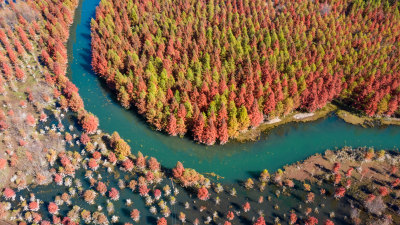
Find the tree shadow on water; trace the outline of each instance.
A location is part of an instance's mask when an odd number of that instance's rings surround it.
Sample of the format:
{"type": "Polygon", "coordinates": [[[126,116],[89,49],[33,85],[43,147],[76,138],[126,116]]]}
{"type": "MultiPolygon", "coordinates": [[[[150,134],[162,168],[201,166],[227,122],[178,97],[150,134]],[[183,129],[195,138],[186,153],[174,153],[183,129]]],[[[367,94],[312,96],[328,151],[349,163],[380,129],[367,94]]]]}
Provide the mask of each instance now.
{"type": "Polygon", "coordinates": [[[147,216],[146,219],[147,224],[157,224],[157,219],[155,217],[151,216],[147,216]]]}
{"type": "Polygon", "coordinates": [[[130,217],[130,211],[127,209],[126,208],[122,208],[121,210],[123,215],[129,217],[130,217]]]}
{"type": "MultiPolygon", "coordinates": [[[[91,41],[91,37],[90,33],[80,33],[80,36],[85,39],[88,39],[90,43],[91,41]]],[[[90,25],[88,26],[89,28],[87,29],[90,29],[90,25]]]]}
{"type": "Polygon", "coordinates": [[[94,76],[95,76],[95,74],[92,68],[91,63],[91,49],[89,48],[82,48],[80,51],[79,55],[80,59],[82,59],[84,60],[80,60],[79,65],[88,73],[94,76]]]}
{"type": "Polygon", "coordinates": [[[250,177],[250,178],[254,179],[258,179],[261,173],[261,171],[247,171],[247,173],[250,177]]]}

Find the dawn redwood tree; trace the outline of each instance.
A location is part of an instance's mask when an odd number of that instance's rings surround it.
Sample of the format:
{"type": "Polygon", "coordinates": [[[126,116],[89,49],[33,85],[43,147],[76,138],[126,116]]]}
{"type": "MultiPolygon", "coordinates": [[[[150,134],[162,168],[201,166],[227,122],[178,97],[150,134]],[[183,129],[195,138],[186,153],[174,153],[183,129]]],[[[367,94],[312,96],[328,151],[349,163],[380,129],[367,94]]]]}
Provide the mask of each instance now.
{"type": "Polygon", "coordinates": [[[136,159],[136,165],[138,168],[143,170],[146,166],[146,162],[144,157],[142,153],[139,150],[138,155],[136,159]]]}
{"type": "Polygon", "coordinates": [[[22,69],[17,66],[15,68],[15,75],[17,80],[20,81],[25,81],[26,77],[24,71],[23,73],[22,69]]]}
{"type": "Polygon", "coordinates": [[[32,51],[33,49],[33,48],[24,30],[19,26],[16,28],[18,32],[18,34],[20,37],[20,38],[24,44],[25,48],[29,51],[32,51]]]}
{"type": "Polygon", "coordinates": [[[121,139],[121,138],[118,132],[114,131],[111,136],[109,142],[110,140],[110,146],[113,148],[115,148],[117,141],[121,139]]]}
{"type": "Polygon", "coordinates": [[[250,123],[252,127],[257,127],[263,120],[263,115],[259,109],[258,104],[255,100],[254,102],[251,109],[250,116],[250,123]]]}
{"type": "Polygon", "coordinates": [[[268,91],[268,95],[264,104],[264,114],[268,115],[274,111],[275,109],[276,103],[275,99],[275,95],[273,91],[272,92],[270,88],[268,91]]]}
{"type": "Polygon", "coordinates": [[[2,158],[0,158],[0,170],[2,170],[6,167],[7,163],[7,160],[2,158]]]}
{"type": "Polygon", "coordinates": [[[218,133],[217,135],[217,130],[215,126],[215,123],[212,117],[210,117],[208,121],[208,125],[205,129],[205,133],[204,131],[202,140],[205,144],[209,145],[213,145],[215,143],[218,133]]]}
{"type": "Polygon", "coordinates": [[[224,144],[228,142],[229,137],[228,132],[228,127],[225,119],[224,118],[221,122],[221,124],[218,129],[218,137],[220,144],[224,144]]]}
{"type": "Polygon", "coordinates": [[[390,100],[388,104],[388,108],[386,113],[388,116],[392,116],[398,109],[399,107],[398,103],[399,104],[398,96],[397,95],[393,97],[390,100]]]}
{"type": "Polygon", "coordinates": [[[333,173],[336,174],[339,172],[341,165],[339,162],[335,162],[332,170],[333,173]]]}
{"type": "Polygon", "coordinates": [[[250,121],[246,107],[243,104],[239,109],[238,121],[239,123],[240,130],[246,130],[250,123],[250,121]]]}
{"type": "Polygon", "coordinates": [[[14,200],[16,196],[16,195],[15,191],[9,188],[5,188],[3,192],[3,195],[6,200],[14,200]]]}
{"type": "Polygon", "coordinates": [[[91,139],[90,138],[87,134],[88,133],[82,133],[80,138],[80,142],[85,145],[90,142],[91,139]]]}
{"type": "Polygon", "coordinates": [[[5,122],[7,121],[1,120],[0,121],[0,131],[4,131],[8,129],[9,125],[5,122]]]}
{"type": "Polygon", "coordinates": [[[250,211],[250,204],[251,203],[247,202],[243,205],[243,209],[245,213],[246,212],[250,211]]]}
{"type": "Polygon", "coordinates": [[[187,111],[184,104],[180,104],[177,113],[178,118],[180,118],[184,120],[185,120],[187,115],[187,111]]]}
{"type": "Polygon", "coordinates": [[[14,45],[16,48],[19,55],[22,55],[25,51],[21,44],[18,40],[19,39],[14,38],[14,45]]]}
{"type": "Polygon", "coordinates": [[[318,224],[318,219],[314,217],[309,217],[305,222],[306,225],[314,225],[318,224]]]}
{"type": "Polygon", "coordinates": [[[228,211],[227,215],[227,219],[230,221],[232,221],[233,220],[235,216],[233,212],[232,211],[228,211]]]}
{"type": "Polygon", "coordinates": [[[55,202],[50,202],[48,206],[48,212],[53,215],[59,214],[58,213],[59,209],[57,205],[58,204],[53,203],[55,202]]]}
{"type": "Polygon", "coordinates": [[[115,188],[111,188],[109,192],[108,193],[109,198],[112,200],[116,201],[118,200],[120,196],[119,191],[115,188]]]}
{"type": "Polygon", "coordinates": [[[92,153],[92,157],[97,161],[99,161],[101,158],[101,153],[97,151],[96,151],[92,153]]]}
{"type": "Polygon", "coordinates": [[[139,185],[139,192],[140,196],[147,196],[150,190],[147,186],[146,184],[141,184],[143,185],[139,185]]]}
{"type": "Polygon", "coordinates": [[[82,99],[78,93],[77,92],[73,92],[75,93],[72,93],[71,98],[69,100],[69,107],[70,107],[72,111],[77,112],[82,109],[84,108],[84,104],[82,99]]]}
{"type": "Polygon", "coordinates": [[[124,158],[130,155],[131,153],[131,149],[129,145],[121,138],[117,140],[114,145],[114,150],[117,155],[123,158],[124,158]]]}
{"type": "Polygon", "coordinates": [[[78,113],[79,124],[80,123],[83,129],[86,133],[92,134],[96,132],[99,124],[98,118],[94,115],[85,111],[81,112],[78,113]]]}
{"type": "Polygon", "coordinates": [[[176,129],[177,133],[181,136],[183,136],[186,132],[187,131],[185,121],[184,119],[179,117],[177,121],[176,129]]]}
{"type": "Polygon", "coordinates": [[[3,76],[4,76],[6,80],[10,80],[12,76],[12,70],[10,66],[6,62],[2,62],[3,76]]]}
{"type": "Polygon", "coordinates": [[[61,63],[55,62],[52,65],[52,70],[55,75],[56,78],[63,77],[65,76],[65,70],[61,67],[63,66],[59,64],[61,63]]]}
{"type": "Polygon", "coordinates": [[[195,123],[193,130],[193,135],[195,140],[201,142],[203,139],[204,125],[205,127],[204,116],[201,114],[199,114],[194,123],[195,123]]]}
{"type": "Polygon", "coordinates": [[[133,162],[129,159],[125,159],[122,164],[123,168],[127,171],[132,171],[132,170],[134,166],[133,162]]]}
{"type": "Polygon", "coordinates": [[[16,65],[17,63],[18,58],[17,57],[14,51],[11,47],[7,45],[6,48],[8,56],[8,57],[13,65],[16,65]]]}
{"type": "Polygon", "coordinates": [[[200,200],[205,201],[209,199],[209,193],[207,188],[203,186],[204,187],[199,188],[198,191],[197,196],[200,200]]]}
{"type": "Polygon", "coordinates": [[[168,121],[167,130],[168,134],[170,134],[172,136],[176,136],[178,132],[177,133],[177,128],[176,119],[174,115],[175,114],[170,114],[168,121]]]}
{"type": "Polygon", "coordinates": [[[289,224],[293,225],[294,224],[297,222],[297,215],[293,212],[291,212],[289,222],[289,224]]]}
{"type": "Polygon", "coordinates": [[[113,152],[109,152],[107,158],[110,163],[115,164],[117,162],[117,158],[115,154],[113,152]]]}
{"type": "Polygon", "coordinates": [[[100,194],[104,196],[107,191],[107,187],[103,182],[99,181],[96,187],[96,189],[100,194]]]}
{"type": "Polygon", "coordinates": [[[63,93],[67,96],[65,97],[69,98],[71,97],[73,93],[77,93],[78,92],[78,88],[70,81],[67,81],[65,87],[63,89],[63,93]]]}
{"type": "Polygon", "coordinates": [[[396,178],[396,180],[395,180],[391,183],[391,187],[393,188],[399,186],[400,184],[400,178],[396,178]]]}
{"type": "Polygon", "coordinates": [[[184,170],[185,170],[182,163],[178,161],[175,167],[176,168],[172,168],[174,169],[172,170],[174,178],[180,179],[178,178],[182,177],[184,170]]]}
{"type": "Polygon", "coordinates": [[[41,56],[41,60],[46,64],[44,65],[51,66],[52,59],[51,58],[49,54],[46,50],[47,49],[42,49],[41,56]]]}
{"type": "Polygon", "coordinates": [[[157,225],[167,225],[167,221],[165,217],[162,217],[157,220],[157,225]]]}
{"type": "Polygon", "coordinates": [[[389,194],[389,191],[387,187],[381,186],[383,187],[381,187],[378,189],[379,193],[382,197],[384,197],[389,194]]]}
{"type": "Polygon", "coordinates": [[[157,159],[153,157],[150,157],[149,161],[148,159],[148,166],[150,170],[156,172],[160,170],[160,164],[157,160],[157,159]]]}
{"type": "Polygon", "coordinates": [[[351,167],[346,171],[345,177],[346,175],[346,179],[347,178],[351,177],[352,173],[354,169],[355,168],[351,167]]]}
{"type": "Polygon", "coordinates": [[[338,199],[344,197],[346,190],[344,187],[340,187],[336,189],[334,195],[334,197],[338,199]]]}
{"type": "Polygon", "coordinates": [[[93,170],[94,171],[96,171],[99,167],[99,166],[96,160],[92,158],[90,158],[88,162],[88,164],[89,168],[93,170]]]}
{"type": "Polygon", "coordinates": [[[28,114],[26,117],[26,123],[30,126],[34,127],[36,125],[36,121],[34,117],[32,116],[34,115],[28,114]]]}
{"type": "Polygon", "coordinates": [[[140,218],[140,211],[137,209],[133,209],[130,214],[131,218],[136,222],[138,222],[140,218]]]}
{"type": "Polygon", "coordinates": [[[266,225],[266,224],[265,220],[263,216],[260,216],[253,225],[266,225]]]}
{"type": "Polygon", "coordinates": [[[334,225],[333,221],[332,221],[328,219],[324,222],[324,225],[334,225]]]}

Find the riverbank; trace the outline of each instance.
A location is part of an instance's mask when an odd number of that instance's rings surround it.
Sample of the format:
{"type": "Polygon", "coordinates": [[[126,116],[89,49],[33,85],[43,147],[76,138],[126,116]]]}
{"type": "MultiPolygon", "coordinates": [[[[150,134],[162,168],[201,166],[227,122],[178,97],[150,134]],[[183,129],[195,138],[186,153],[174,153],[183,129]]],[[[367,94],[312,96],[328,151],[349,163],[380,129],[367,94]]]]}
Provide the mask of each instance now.
{"type": "Polygon", "coordinates": [[[317,192],[326,193],[330,192],[337,199],[343,199],[352,206],[348,209],[351,215],[349,219],[355,224],[369,224],[374,221],[378,224],[399,224],[400,218],[398,211],[400,203],[399,196],[400,175],[398,171],[400,162],[400,155],[398,150],[375,150],[367,147],[357,148],[346,147],[336,151],[326,150],[324,154],[316,154],[304,160],[284,167],[283,170],[275,173],[272,179],[277,183],[282,183],[286,185],[293,181],[297,181],[301,182],[306,190],[315,185],[321,187],[317,192]],[[334,188],[333,192],[327,188],[334,188]]]}
{"type": "Polygon", "coordinates": [[[341,109],[336,112],[337,116],[346,122],[354,125],[358,125],[364,127],[364,128],[388,125],[395,125],[399,126],[400,124],[400,119],[398,118],[384,117],[370,117],[359,115],[341,109]]]}
{"type": "Polygon", "coordinates": [[[280,118],[275,118],[264,122],[256,128],[250,129],[240,133],[239,136],[234,139],[239,142],[253,141],[257,140],[260,136],[262,132],[267,132],[274,128],[278,127],[278,126],[293,122],[306,122],[315,121],[319,119],[324,118],[330,114],[330,113],[334,112],[338,109],[336,105],[329,103],[324,107],[312,113],[304,113],[296,111],[291,113],[284,117],[280,118]]]}
{"type": "Polygon", "coordinates": [[[239,136],[234,139],[239,142],[256,141],[260,136],[262,132],[267,132],[274,128],[278,127],[278,126],[294,122],[308,122],[315,121],[319,119],[324,118],[331,113],[335,113],[338,117],[347,123],[364,127],[365,128],[385,126],[392,125],[400,126],[400,118],[382,117],[371,117],[359,115],[343,109],[339,106],[333,103],[329,103],[324,107],[312,113],[304,113],[296,111],[282,118],[274,118],[270,120],[263,122],[260,126],[240,133],[239,136]]]}
{"type": "Polygon", "coordinates": [[[350,168],[368,168],[363,174],[361,169],[356,169],[362,172],[353,174],[356,179],[363,180],[363,178],[367,181],[371,179],[373,180],[377,180],[381,183],[386,183],[392,180],[388,174],[390,174],[391,166],[398,166],[400,161],[400,156],[398,151],[390,151],[380,150],[376,152],[373,148],[361,148],[353,149],[350,147],[346,147],[337,151],[327,150],[322,154],[316,154],[296,163],[282,167],[284,170],[283,177],[287,179],[293,179],[301,181],[306,181],[317,182],[321,179],[317,177],[323,176],[334,168],[334,163],[340,163],[341,171],[346,172],[350,168]]]}

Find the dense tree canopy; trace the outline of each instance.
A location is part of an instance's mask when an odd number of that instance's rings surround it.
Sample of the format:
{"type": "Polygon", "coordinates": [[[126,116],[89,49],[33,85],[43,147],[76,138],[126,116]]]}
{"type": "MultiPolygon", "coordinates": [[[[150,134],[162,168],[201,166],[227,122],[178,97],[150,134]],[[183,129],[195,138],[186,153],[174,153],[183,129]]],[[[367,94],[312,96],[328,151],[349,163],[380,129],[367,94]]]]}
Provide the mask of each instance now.
{"type": "Polygon", "coordinates": [[[334,99],[342,102],[370,116],[379,115],[391,116],[397,113],[400,96],[399,83],[400,16],[398,3],[394,1],[358,0],[297,1],[245,0],[210,1],[156,0],[148,1],[130,0],[124,1],[102,0],[96,12],[96,19],[91,22],[92,32],[93,68],[115,90],[122,105],[127,108],[134,106],[159,130],[164,130],[171,135],[183,134],[189,130],[196,140],[205,144],[226,143],[228,137],[235,137],[239,132],[259,125],[264,119],[285,115],[295,110],[315,111],[334,99]]]}

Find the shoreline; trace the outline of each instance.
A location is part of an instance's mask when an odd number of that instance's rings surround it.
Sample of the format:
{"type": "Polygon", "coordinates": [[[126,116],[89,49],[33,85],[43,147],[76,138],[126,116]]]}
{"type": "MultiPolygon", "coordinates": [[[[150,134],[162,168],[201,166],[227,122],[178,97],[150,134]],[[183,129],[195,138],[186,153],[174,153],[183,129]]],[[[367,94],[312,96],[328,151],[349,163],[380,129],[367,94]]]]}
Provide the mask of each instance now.
{"type": "MultiPolygon", "coordinates": [[[[320,187],[319,192],[334,194],[336,199],[343,198],[352,203],[352,211],[356,210],[357,214],[351,219],[359,221],[363,220],[368,221],[379,221],[383,215],[389,216],[391,223],[386,224],[399,224],[400,219],[399,214],[393,212],[391,206],[399,204],[399,191],[398,187],[400,180],[398,173],[398,169],[400,156],[398,150],[390,149],[375,149],[371,147],[361,147],[355,148],[350,147],[346,147],[336,150],[331,150],[327,149],[324,153],[311,155],[305,159],[289,165],[284,166],[281,170],[275,171],[272,180],[279,185],[286,185],[291,182],[296,181],[302,183],[298,188],[320,187]],[[371,204],[375,198],[380,202],[381,207],[375,211],[371,204]],[[334,190],[324,189],[329,187],[334,188],[334,190]]],[[[314,191],[309,190],[311,194],[314,191]]]]}
{"type": "Polygon", "coordinates": [[[319,119],[324,118],[331,113],[335,113],[340,119],[349,124],[361,126],[365,128],[380,126],[396,125],[400,127],[400,118],[382,117],[374,117],[360,116],[354,113],[347,111],[343,109],[339,106],[332,103],[330,103],[322,108],[312,113],[307,113],[295,111],[282,118],[274,118],[270,120],[264,122],[257,127],[240,133],[238,137],[232,139],[242,143],[249,141],[254,141],[258,140],[262,133],[268,132],[270,130],[284,124],[295,122],[308,122],[315,121],[319,119]]]}
{"type": "Polygon", "coordinates": [[[400,119],[398,118],[384,117],[373,117],[361,116],[341,109],[336,112],[336,113],[338,117],[348,123],[361,126],[365,128],[379,126],[396,125],[400,125],[400,119]]]}
{"type": "Polygon", "coordinates": [[[264,122],[257,127],[240,133],[238,137],[232,139],[239,142],[256,141],[260,136],[262,132],[266,132],[281,125],[293,122],[308,122],[317,120],[325,117],[329,114],[337,110],[337,106],[333,104],[329,103],[324,107],[312,113],[305,113],[297,111],[291,113],[284,117],[280,118],[274,118],[268,121],[264,122]]]}

